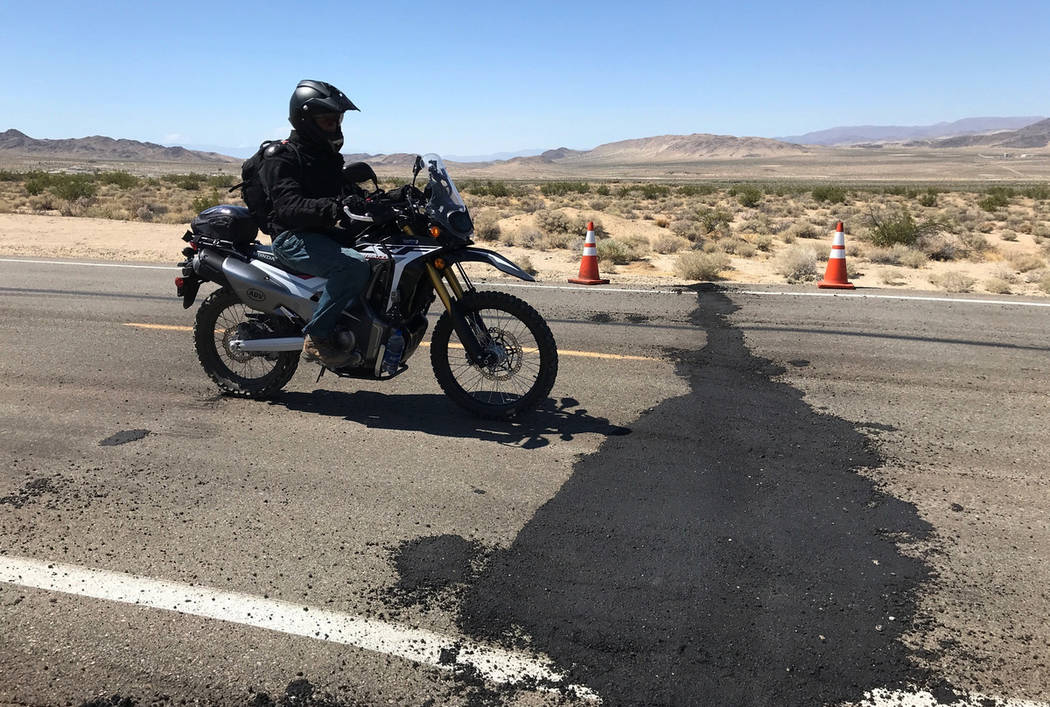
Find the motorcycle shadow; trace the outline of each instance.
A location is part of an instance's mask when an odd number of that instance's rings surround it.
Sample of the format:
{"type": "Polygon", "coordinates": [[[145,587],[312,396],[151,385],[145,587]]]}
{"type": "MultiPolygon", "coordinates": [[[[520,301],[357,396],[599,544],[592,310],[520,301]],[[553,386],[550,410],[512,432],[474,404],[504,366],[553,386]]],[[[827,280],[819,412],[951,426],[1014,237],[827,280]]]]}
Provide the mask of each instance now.
{"type": "Polygon", "coordinates": [[[443,395],[433,394],[392,395],[368,391],[347,392],[323,390],[309,392],[282,392],[269,401],[271,405],[279,405],[295,411],[337,417],[372,428],[417,431],[440,436],[477,439],[529,449],[548,446],[554,438],[569,441],[579,434],[592,433],[608,436],[630,435],[631,429],[610,423],[608,419],[590,415],[575,398],[548,399],[537,409],[509,420],[487,420],[475,417],[459,409],[443,395]]]}

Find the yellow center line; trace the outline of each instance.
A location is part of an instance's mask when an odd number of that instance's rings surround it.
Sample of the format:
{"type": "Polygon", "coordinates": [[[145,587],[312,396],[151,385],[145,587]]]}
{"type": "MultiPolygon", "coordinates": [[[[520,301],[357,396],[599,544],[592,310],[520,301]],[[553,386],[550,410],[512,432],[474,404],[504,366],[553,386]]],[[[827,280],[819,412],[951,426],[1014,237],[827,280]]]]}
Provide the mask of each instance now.
{"type": "MultiPolygon", "coordinates": [[[[567,350],[558,349],[559,356],[632,361],[660,361],[661,359],[654,357],[620,354],[615,354],[589,351],[567,350]]],[[[179,325],[168,325],[144,323],[125,323],[126,326],[148,329],[191,332],[193,327],[179,325]]],[[[525,347],[524,352],[535,353],[538,349],[525,347]]],[[[450,348],[462,348],[462,345],[450,343],[450,348]]],[[[429,347],[430,342],[423,342],[419,345],[429,347]]]]}
{"type": "Polygon", "coordinates": [[[140,328],[161,330],[180,331],[192,331],[192,327],[179,325],[168,325],[144,323],[126,323],[123,325],[140,328]]]}

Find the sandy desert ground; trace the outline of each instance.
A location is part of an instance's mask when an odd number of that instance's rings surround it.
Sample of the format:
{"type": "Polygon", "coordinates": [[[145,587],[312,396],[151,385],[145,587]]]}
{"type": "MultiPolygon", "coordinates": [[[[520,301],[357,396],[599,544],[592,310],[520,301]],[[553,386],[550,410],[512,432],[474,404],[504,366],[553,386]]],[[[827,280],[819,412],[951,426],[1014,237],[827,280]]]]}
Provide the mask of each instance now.
{"type": "MultiPolygon", "coordinates": [[[[0,213],[0,256],[38,258],[109,260],[127,262],[175,264],[179,261],[186,225],[148,223],[89,218],[0,213]]],[[[847,257],[851,270],[860,271],[850,279],[859,288],[905,289],[943,291],[943,287],[931,283],[931,277],[944,272],[964,272],[976,281],[974,292],[982,292],[981,283],[1000,276],[1005,265],[1001,257],[985,262],[931,262],[919,269],[881,266],[850,257],[850,244],[847,240],[847,257]],[[887,271],[892,271],[893,279],[886,283],[887,271]]],[[[609,278],[612,285],[650,286],[663,285],[685,285],[694,283],[675,274],[676,253],[666,254],[651,253],[642,260],[625,265],[602,265],[602,275],[609,278]]],[[[579,273],[579,255],[563,249],[544,251],[516,246],[480,243],[499,251],[516,262],[532,264],[539,282],[562,283],[579,273]]],[[[777,270],[775,252],[755,257],[730,257],[731,268],[720,273],[720,281],[759,284],[785,284],[785,278],[777,270]]],[[[1038,252],[1039,248],[1029,236],[1021,236],[1018,242],[994,244],[1011,249],[1038,252]]],[[[1018,279],[1012,286],[1012,294],[1045,295],[1035,284],[1018,279]]],[[[806,241],[813,248],[830,250],[831,232],[825,240],[806,241]]],[[[485,268],[473,270],[477,276],[490,277],[498,275],[495,271],[485,268]]],[[[634,228],[661,230],[658,225],[647,223],[634,224],[634,228]]],[[[618,227],[614,221],[606,226],[612,230],[618,227]]]]}

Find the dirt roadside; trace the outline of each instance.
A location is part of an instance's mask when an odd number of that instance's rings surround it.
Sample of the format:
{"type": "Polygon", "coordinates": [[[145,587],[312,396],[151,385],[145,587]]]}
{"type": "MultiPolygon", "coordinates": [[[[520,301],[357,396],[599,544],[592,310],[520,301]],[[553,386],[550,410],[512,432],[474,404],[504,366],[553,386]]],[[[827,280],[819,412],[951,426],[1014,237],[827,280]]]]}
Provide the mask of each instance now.
{"type": "MultiPolygon", "coordinates": [[[[137,222],[78,217],[0,213],[0,256],[83,259],[175,264],[179,260],[187,225],[137,222]]],[[[937,291],[944,292],[929,280],[939,272],[963,272],[979,283],[995,276],[999,262],[932,262],[920,269],[896,268],[897,280],[888,285],[881,266],[854,257],[851,262],[859,272],[849,278],[857,287],[937,291]]],[[[651,253],[645,259],[625,265],[601,265],[601,274],[614,284],[638,286],[683,285],[694,283],[675,274],[676,254],[651,253]]],[[[561,282],[578,275],[580,254],[564,249],[543,250],[481,242],[480,247],[491,247],[517,263],[534,268],[538,281],[561,282]]],[[[756,284],[785,284],[785,278],[777,272],[775,252],[749,258],[731,257],[731,268],[722,272],[720,279],[729,282],[756,284]]],[[[1033,285],[1015,288],[1014,293],[1032,296],[1043,294],[1033,285]]],[[[810,241],[813,248],[831,248],[831,233],[826,241],[810,241]]],[[[847,260],[850,260],[850,244],[847,239],[847,260]]],[[[473,270],[480,275],[486,270],[473,270]]]]}

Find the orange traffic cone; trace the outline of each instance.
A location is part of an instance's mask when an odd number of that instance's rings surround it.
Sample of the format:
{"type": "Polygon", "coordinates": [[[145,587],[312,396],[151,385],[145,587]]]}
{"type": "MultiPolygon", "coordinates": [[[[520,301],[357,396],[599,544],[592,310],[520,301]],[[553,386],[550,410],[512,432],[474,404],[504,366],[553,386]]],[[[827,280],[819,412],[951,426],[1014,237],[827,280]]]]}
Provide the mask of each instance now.
{"type": "Polygon", "coordinates": [[[848,281],[845,256],[844,233],[844,225],[840,220],[837,224],[832,247],[826,269],[825,278],[818,283],[818,288],[851,289],[855,289],[854,285],[848,281]]]}
{"type": "Polygon", "coordinates": [[[593,222],[588,222],[586,238],[578,277],[567,280],[572,283],[588,285],[609,284],[609,279],[600,279],[598,268],[598,262],[593,222]]]}

